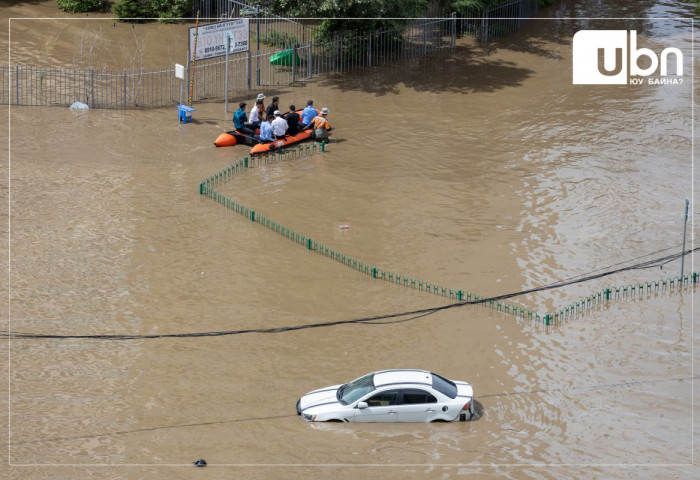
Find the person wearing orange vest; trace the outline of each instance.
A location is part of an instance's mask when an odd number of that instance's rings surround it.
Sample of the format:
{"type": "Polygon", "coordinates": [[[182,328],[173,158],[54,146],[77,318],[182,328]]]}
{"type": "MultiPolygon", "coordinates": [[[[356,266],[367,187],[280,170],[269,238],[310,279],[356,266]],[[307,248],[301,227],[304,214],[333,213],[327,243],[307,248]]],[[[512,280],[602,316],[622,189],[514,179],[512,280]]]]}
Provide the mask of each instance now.
{"type": "Polygon", "coordinates": [[[324,106],[318,116],[314,117],[308,127],[308,128],[313,130],[313,136],[317,141],[326,140],[328,137],[328,133],[331,129],[330,125],[326,118],[329,113],[329,109],[324,106]]]}

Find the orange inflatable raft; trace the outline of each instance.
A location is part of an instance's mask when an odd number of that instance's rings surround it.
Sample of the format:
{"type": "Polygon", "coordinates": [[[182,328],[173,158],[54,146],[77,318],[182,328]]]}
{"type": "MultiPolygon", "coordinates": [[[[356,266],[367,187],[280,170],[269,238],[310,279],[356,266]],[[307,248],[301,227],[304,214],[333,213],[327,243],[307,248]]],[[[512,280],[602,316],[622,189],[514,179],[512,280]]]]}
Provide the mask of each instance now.
{"type": "MultiPolygon", "coordinates": [[[[303,130],[294,135],[288,135],[281,139],[270,142],[263,142],[249,135],[241,133],[236,130],[221,133],[213,143],[218,147],[241,145],[251,146],[251,156],[258,156],[307,141],[313,138],[313,134],[312,130],[303,130]]],[[[259,128],[254,134],[259,135],[259,128]]],[[[297,111],[301,116],[302,110],[297,111]]]]}
{"type": "MultiPolygon", "coordinates": [[[[217,137],[214,143],[217,147],[233,146],[238,145],[246,145],[251,146],[260,143],[260,141],[248,135],[241,133],[236,130],[232,130],[221,134],[217,137]]],[[[256,134],[258,134],[259,130],[256,130],[256,134]]]]}
{"type": "Polygon", "coordinates": [[[313,138],[312,130],[304,130],[294,135],[287,135],[281,139],[275,140],[271,142],[258,143],[251,148],[250,156],[256,156],[266,154],[281,149],[295,145],[313,138]]]}

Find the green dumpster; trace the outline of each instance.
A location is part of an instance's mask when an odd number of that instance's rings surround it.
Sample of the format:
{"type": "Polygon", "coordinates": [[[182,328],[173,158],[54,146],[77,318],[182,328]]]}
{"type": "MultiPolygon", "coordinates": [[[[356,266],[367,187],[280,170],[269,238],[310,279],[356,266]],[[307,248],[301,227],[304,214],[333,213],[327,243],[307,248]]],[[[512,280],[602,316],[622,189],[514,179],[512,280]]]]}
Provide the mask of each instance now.
{"type": "Polygon", "coordinates": [[[300,65],[301,61],[299,56],[293,49],[289,49],[275,54],[270,57],[270,65],[278,65],[291,66],[294,62],[294,65],[300,65]]]}

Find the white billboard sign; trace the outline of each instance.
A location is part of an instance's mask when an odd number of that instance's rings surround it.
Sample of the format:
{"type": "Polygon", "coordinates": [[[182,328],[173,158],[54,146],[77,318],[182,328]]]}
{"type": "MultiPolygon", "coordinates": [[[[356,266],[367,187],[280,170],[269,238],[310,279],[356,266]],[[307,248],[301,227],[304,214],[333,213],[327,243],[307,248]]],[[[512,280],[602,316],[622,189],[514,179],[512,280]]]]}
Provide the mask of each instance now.
{"type": "MultiPolygon", "coordinates": [[[[249,18],[240,18],[204,25],[200,25],[198,28],[196,44],[196,60],[211,58],[226,55],[227,33],[231,35],[231,40],[229,54],[244,52],[249,50],[249,18]]],[[[193,48],[195,40],[195,27],[189,27],[189,58],[192,62],[193,48]]]]}

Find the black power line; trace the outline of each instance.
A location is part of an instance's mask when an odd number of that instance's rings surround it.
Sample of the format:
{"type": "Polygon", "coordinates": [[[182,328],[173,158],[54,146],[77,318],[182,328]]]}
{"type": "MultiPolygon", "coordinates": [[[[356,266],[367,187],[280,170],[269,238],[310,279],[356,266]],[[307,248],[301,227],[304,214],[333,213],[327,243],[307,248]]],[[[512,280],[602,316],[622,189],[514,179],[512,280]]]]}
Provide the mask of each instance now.
{"type": "Polygon", "coordinates": [[[136,340],[174,338],[213,337],[237,335],[255,333],[279,333],[300,330],[352,324],[365,324],[369,325],[398,323],[418,319],[445,310],[460,307],[504,300],[523,295],[534,293],[589,281],[626,271],[642,269],[663,265],[700,249],[700,246],[686,251],[672,254],[632,265],[590,275],[581,278],[580,276],[542,286],[511,293],[475,300],[461,301],[446,305],[404,312],[351,319],[273,328],[264,328],[171,334],[154,334],[148,335],[126,334],[100,335],[68,335],[10,332],[0,333],[4,338],[23,339],[81,339],[104,340],[136,340]],[[385,322],[381,320],[391,320],[385,322]]]}

